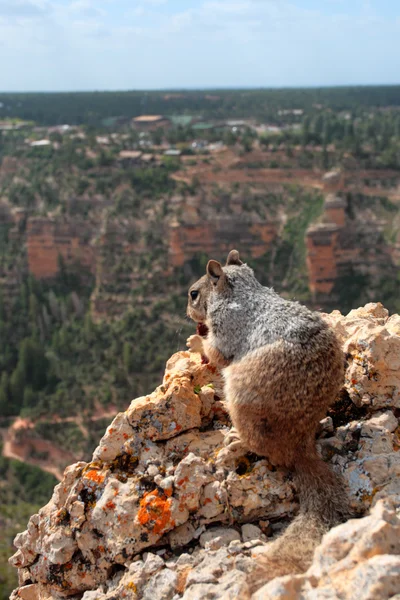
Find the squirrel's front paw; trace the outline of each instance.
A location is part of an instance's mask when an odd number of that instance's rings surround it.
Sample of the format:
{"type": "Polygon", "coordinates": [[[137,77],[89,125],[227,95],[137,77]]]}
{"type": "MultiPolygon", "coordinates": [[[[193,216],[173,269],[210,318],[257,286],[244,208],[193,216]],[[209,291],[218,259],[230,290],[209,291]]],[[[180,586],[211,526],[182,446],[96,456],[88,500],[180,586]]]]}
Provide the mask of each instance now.
{"type": "Polygon", "coordinates": [[[202,354],[203,352],[203,342],[202,338],[198,335],[192,335],[187,339],[187,343],[186,344],[189,350],[189,352],[202,354]]]}

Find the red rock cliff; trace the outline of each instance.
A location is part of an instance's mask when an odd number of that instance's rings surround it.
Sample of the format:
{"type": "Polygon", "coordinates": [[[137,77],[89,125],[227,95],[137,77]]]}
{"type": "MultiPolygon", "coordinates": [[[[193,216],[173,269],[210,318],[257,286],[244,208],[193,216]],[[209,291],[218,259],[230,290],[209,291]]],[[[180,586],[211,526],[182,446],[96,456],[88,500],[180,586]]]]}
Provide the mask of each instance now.
{"type": "Polygon", "coordinates": [[[86,223],[81,223],[77,221],[56,219],[45,217],[30,217],[27,223],[27,249],[29,270],[37,279],[54,277],[58,273],[60,255],[67,264],[76,262],[92,271],[94,268],[95,258],[90,242],[91,234],[86,223]]]}

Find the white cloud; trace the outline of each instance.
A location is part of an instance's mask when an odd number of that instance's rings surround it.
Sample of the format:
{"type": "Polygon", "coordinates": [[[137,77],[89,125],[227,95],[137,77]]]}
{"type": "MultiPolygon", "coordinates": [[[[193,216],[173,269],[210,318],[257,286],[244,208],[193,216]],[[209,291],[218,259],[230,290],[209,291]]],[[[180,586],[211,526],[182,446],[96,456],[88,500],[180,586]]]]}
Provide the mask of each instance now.
{"type": "Polygon", "coordinates": [[[134,6],[126,0],[74,0],[67,5],[52,1],[52,6],[45,0],[0,0],[0,38],[2,45],[2,74],[0,85],[3,89],[102,89],[222,86],[267,86],[383,82],[395,81],[400,71],[400,20],[379,17],[370,9],[361,9],[356,17],[346,12],[346,4],[339,2],[320,3],[318,11],[299,7],[302,0],[201,0],[192,8],[173,10],[173,0],[162,10],[157,9],[165,0],[141,0],[134,6]]]}

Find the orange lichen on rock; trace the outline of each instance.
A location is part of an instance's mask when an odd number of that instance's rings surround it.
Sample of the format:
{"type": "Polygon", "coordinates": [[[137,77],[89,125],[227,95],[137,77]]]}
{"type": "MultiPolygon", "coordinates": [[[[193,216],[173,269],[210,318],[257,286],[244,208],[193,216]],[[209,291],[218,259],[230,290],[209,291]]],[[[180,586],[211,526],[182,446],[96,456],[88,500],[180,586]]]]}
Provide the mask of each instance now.
{"type": "Polygon", "coordinates": [[[89,479],[94,482],[100,484],[104,482],[105,476],[104,474],[98,472],[100,471],[93,469],[84,474],[85,479],[89,479]]]}
{"type": "Polygon", "coordinates": [[[171,499],[165,496],[159,497],[159,493],[157,489],[150,492],[146,493],[140,502],[140,508],[138,512],[137,518],[140,524],[150,529],[155,534],[160,534],[174,527],[175,523],[171,518],[171,499]]]}

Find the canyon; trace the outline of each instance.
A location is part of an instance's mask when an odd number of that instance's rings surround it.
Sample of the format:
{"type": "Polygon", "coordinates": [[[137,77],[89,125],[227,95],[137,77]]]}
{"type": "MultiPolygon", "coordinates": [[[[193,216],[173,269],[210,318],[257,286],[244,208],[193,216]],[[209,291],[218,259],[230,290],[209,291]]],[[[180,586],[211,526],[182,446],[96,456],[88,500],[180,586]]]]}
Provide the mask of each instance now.
{"type": "MultiPolygon", "coordinates": [[[[255,152],[246,157],[246,164],[233,158],[227,153],[221,153],[215,156],[213,169],[199,165],[183,172],[185,177],[203,179],[200,189],[194,195],[184,196],[176,194],[164,201],[168,206],[164,217],[148,218],[132,213],[125,216],[114,215],[106,208],[93,205],[89,217],[84,219],[74,214],[35,216],[22,209],[9,210],[6,204],[0,212],[0,220],[9,230],[9,236],[26,249],[25,264],[18,267],[39,279],[52,279],[59,273],[61,263],[96,279],[91,302],[94,312],[102,317],[121,315],[128,305],[139,276],[138,260],[143,256],[156,253],[159,257],[154,262],[154,273],[159,276],[171,274],[201,254],[221,258],[231,247],[238,246],[245,258],[257,259],[260,270],[275,247],[281,243],[287,218],[285,203],[279,206],[273,200],[265,202],[266,195],[291,195],[293,186],[315,194],[315,204],[321,195],[325,198],[316,218],[308,223],[304,236],[309,302],[314,307],[333,308],[340,300],[340,288],[350,276],[354,281],[360,276],[373,291],[384,274],[393,276],[400,262],[399,220],[396,211],[400,199],[398,173],[390,171],[339,171],[326,174],[313,171],[280,169],[247,169],[242,167],[260,158],[255,152]],[[236,173],[250,178],[251,185],[242,180],[232,192],[236,173]],[[224,172],[229,174],[231,188],[224,186],[224,172]],[[221,186],[216,191],[211,178],[221,186]]],[[[14,266],[0,273],[6,295],[11,292],[17,276],[14,266]]],[[[178,173],[172,176],[179,181],[183,176],[178,173]]]]}

